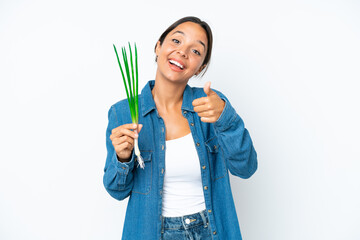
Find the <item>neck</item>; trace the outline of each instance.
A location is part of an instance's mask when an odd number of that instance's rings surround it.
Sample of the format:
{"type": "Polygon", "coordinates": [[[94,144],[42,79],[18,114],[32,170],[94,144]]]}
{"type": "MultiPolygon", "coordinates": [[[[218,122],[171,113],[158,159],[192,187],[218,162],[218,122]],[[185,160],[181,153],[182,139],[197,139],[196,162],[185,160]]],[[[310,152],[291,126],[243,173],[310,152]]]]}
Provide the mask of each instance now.
{"type": "Polygon", "coordinates": [[[155,83],[155,85],[152,90],[152,93],[154,101],[157,107],[167,111],[173,109],[177,108],[181,108],[183,97],[183,93],[187,83],[188,82],[176,83],[160,78],[156,78],[155,83]]]}

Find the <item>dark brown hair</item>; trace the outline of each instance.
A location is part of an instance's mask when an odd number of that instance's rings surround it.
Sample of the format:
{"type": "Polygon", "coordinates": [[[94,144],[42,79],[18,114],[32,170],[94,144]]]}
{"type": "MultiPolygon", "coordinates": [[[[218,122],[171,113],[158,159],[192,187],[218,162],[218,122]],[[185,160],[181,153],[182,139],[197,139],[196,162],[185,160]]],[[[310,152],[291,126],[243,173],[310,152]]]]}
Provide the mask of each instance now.
{"type": "MultiPolygon", "coordinates": [[[[168,34],[170,32],[174,29],[179,25],[186,22],[192,22],[198,24],[205,30],[207,37],[208,42],[207,46],[207,50],[202,66],[202,68],[205,64],[207,66],[201,71],[201,75],[202,77],[205,73],[209,65],[211,57],[212,48],[213,42],[213,38],[211,29],[209,25],[205,22],[196,17],[190,16],[179,19],[175,22],[166,29],[162,34],[158,40],[159,43],[160,41],[160,47],[168,34]]],[[[155,46],[155,50],[156,52],[157,43],[155,46]]],[[[156,60],[157,62],[157,58],[156,56],[156,60]]]]}

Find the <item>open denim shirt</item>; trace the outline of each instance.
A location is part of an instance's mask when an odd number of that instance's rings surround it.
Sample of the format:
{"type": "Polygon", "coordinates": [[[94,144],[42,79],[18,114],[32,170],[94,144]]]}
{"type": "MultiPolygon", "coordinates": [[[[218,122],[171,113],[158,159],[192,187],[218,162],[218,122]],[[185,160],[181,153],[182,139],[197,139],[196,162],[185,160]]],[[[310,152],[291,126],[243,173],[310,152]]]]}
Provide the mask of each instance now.
{"type": "MultiPolygon", "coordinates": [[[[166,142],[165,125],[163,120],[159,115],[151,93],[155,81],[148,82],[139,96],[139,123],[144,124],[139,136],[139,148],[145,163],[145,168],[141,169],[136,161],[136,157],[133,153],[130,161],[125,163],[119,162],[110,138],[112,129],[124,124],[132,122],[127,99],[118,102],[111,107],[108,113],[109,121],[106,134],[107,157],[104,172],[103,182],[106,189],[111,196],[118,200],[122,200],[130,196],[128,203],[124,225],[122,239],[128,240],[133,239],[161,239],[162,209],[162,193],[165,170],[165,160],[166,142]]],[[[187,85],[183,93],[182,114],[188,121],[199,158],[201,169],[200,169],[206,208],[209,218],[209,225],[214,239],[227,240],[237,240],[241,239],[240,229],[231,190],[228,172],[245,179],[250,177],[257,170],[257,155],[248,131],[244,126],[244,123],[225,96],[218,91],[214,90],[225,102],[224,110],[218,120],[214,123],[204,123],[193,109],[192,100],[206,96],[202,88],[191,87],[187,85]]]]}

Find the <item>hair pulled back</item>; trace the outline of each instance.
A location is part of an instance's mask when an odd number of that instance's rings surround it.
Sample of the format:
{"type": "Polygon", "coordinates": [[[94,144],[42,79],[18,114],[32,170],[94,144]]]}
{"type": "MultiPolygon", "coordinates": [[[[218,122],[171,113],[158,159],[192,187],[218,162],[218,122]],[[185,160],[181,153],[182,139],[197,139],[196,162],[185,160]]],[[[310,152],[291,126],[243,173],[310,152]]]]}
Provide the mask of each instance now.
{"type": "MultiPolygon", "coordinates": [[[[205,67],[201,72],[201,76],[205,74],[205,73],[208,68],[210,62],[212,49],[213,42],[213,38],[211,29],[209,25],[204,21],[203,21],[196,17],[192,16],[188,16],[180,19],[175,22],[166,29],[162,34],[158,40],[159,44],[160,42],[160,46],[162,45],[164,40],[169,33],[179,25],[186,22],[192,22],[198,24],[205,30],[207,38],[207,51],[203,62],[201,67],[205,66],[205,67]]],[[[155,50],[156,52],[157,43],[155,46],[155,50]]],[[[157,58],[156,56],[156,60],[157,62],[157,58]]]]}

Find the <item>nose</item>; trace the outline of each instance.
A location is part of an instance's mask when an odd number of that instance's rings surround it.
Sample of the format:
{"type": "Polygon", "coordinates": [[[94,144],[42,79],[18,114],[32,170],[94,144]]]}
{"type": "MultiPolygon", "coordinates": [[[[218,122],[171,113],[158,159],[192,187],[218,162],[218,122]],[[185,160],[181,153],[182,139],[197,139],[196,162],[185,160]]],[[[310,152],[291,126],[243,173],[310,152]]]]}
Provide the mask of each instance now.
{"type": "Polygon", "coordinates": [[[182,57],[187,58],[188,52],[188,48],[184,47],[179,47],[177,51],[182,57]]]}

